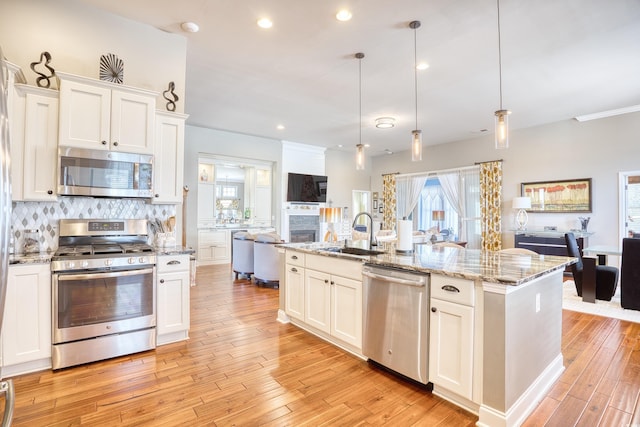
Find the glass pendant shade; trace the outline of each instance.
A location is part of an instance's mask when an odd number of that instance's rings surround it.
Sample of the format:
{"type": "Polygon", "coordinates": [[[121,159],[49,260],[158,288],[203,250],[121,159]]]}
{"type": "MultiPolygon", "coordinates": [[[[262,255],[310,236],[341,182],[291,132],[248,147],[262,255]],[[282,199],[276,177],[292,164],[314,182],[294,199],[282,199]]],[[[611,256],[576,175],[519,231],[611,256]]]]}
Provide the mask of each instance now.
{"type": "Polygon", "coordinates": [[[508,117],[511,111],[507,110],[499,110],[495,112],[495,149],[504,149],[509,148],[509,126],[508,117]]]}
{"type": "Polygon", "coordinates": [[[412,161],[422,161],[422,134],[421,130],[412,130],[412,161]]]}
{"type": "Polygon", "coordinates": [[[359,144],[355,147],[357,147],[356,154],[356,170],[364,170],[365,168],[365,161],[364,146],[363,144],[359,144]]]}

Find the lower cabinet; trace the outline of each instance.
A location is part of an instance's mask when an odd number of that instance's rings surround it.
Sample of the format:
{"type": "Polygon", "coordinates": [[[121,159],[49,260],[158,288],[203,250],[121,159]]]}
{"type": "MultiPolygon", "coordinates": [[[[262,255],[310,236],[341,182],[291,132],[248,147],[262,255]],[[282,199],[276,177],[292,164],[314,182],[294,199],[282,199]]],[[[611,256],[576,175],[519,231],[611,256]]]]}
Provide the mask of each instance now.
{"type": "Polygon", "coordinates": [[[305,275],[304,260],[305,255],[301,253],[292,251],[286,251],[285,276],[285,311],[288,316],[303,321],[305,320],[305,275]]]}
{"type": "Polygon", "coordinates": [[[157,260],[157,329],[157,344],[160,345],[187,339],[190,325],[190,255],[186,254],[179,255],[158,255],[157,260]]]}
{"type": "Polygon", "coordinates": [[[355,261],[351,261],[322,256],[305,254],[304,286],[304,322],[309,326],[323,332],[356,350],[360,353],[362,346],[362,286],[361,273],[362,263],[355,261]]]}
{"type": "Polygon", "coordinates": [[[197,260],[200,265],[216,264],[231,263],[230,238],[230,234],[228,230],[198,230],[198,243],[197,260]]]}
{"type": "Polygon", "coordinates": [[[429,379],[435,386],[452,392],[472,401],[473,385],[474,340],[474,281],[431,274],[431,297],[429,363],[429,379]]]}
{"type": "Polygon", "coordinates": [[[5,308],[2,329],[2,370],[3,376],[11,376],[44,369],[51,368],[52,327],[51,296],[51,276],[49,264],[18,264],[9,266],[5,308]]]}

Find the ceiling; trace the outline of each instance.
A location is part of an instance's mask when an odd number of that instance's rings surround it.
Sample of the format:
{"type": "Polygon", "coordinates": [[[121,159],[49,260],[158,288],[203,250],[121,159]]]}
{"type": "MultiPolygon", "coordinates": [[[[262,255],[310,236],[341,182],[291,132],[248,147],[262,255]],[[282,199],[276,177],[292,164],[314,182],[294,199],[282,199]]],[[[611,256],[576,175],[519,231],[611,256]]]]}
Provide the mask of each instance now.
{"type": "MultiPolygon", "coordinates": [[[[409,149],[411,132],[416,126],[414,63],[414,34],[418,62],[425,61],[431,66],[417,75],[418,129],[422,129],[424,145],[440,144],[493,133],[494,111],[500,108],[499,86],[497,6],[495,0],[193,0],[79,0],[105,10],[188,38],[185,112],[189,114],[188,124],[308,144],[353,151],[359,141],[370,145],[370,155],[409,149]],[[397,118],[394,129],[375,129],[374,120],[385,115],[397,118]],[[354,16],[349,22],[339,22],[334,16],[340,8],[348,8],[354,16]],[[196,21],[201,31],[187,34],[180,29],[180,22],[196,21]],[[265,15],[275,23],[269,31],[258,27],[256,21],[265,15]],[[358,51],[366,55],[361,61],[362,85],[360,122],[359,60],[354,57],[358,51]],[[421,20],[421,27],[414,32],[408,25],[411,20],[421,20]]],[[[640,0],[504,0],[500,1],[503,107],[512,111],[510,125],[512,130],[565,120],[581,115],[640,104],[640,0]]]]}

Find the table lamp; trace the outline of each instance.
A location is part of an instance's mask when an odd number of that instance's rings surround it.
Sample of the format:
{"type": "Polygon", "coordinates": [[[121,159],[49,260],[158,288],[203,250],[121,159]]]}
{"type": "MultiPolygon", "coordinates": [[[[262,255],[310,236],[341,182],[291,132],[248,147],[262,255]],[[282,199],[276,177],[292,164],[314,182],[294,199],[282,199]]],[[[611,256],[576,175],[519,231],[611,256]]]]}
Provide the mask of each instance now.
{"type": "Polygon", "coordinates": [[[515,197],[512,202],[512,208],[517,211],[515,219],[518,230],[525,230],[528,220],[528,215],[526,210],[531,208],[531,197],[515,197]]]}
{"type": "Polygon", "coordinates": [[[323,241],[337,241],[337,234],[335,230],[334,223],[336,222],[340,222],[342,218],[342,208],[337,207],[335,208],[320,208],[320,222],[326,223],[328,224],[326,232],[323,241]]]}
{"type": "Polygon", "coordinates": [[[444,210],[436,210],[432,211],[432,220],[437,222],[438,228],[438,232],[440,232],[440,222],[444,220],[445,216],[445,214],[444,210]]]}

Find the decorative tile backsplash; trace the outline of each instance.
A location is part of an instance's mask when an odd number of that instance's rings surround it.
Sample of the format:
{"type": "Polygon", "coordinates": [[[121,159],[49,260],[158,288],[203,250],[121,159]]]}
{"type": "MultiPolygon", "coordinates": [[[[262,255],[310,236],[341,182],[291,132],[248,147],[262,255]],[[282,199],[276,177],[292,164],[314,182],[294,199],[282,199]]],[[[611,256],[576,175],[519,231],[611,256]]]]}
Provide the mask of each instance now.
{"type": "Polygon", "coordinates": [[[21,245],[25,230],[38,229],[39,233],[40,246],[42,251],[56,251],[58,244],[58,219],[69,218],[122,219],[158,219],[165,221],[176,213],[176,205],[155,205],[146,203],[141,199],[119,199],[75,197],[60,197],[59,202],[13,202],[12,219],[11,223],[15,241],[16,252],[21,252],[21,245]]]}

